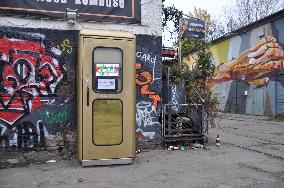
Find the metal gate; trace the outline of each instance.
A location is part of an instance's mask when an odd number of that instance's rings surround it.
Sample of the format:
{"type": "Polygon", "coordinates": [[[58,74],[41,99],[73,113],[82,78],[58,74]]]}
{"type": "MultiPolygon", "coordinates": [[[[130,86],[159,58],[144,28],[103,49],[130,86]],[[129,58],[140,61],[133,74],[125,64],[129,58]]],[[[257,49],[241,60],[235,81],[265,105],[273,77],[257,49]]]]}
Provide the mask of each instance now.
{"type": "Polygon", "coordinates": [[[208,121],[207,114],[204,108],[204,104],[164,104],[162,111],[162,139],[163,143],[168,142],[184,141],[197,140],[202,140],[205,135],[208,134],[208,121]],[[180,109],[177,111],[173,109],[180,109]]]}

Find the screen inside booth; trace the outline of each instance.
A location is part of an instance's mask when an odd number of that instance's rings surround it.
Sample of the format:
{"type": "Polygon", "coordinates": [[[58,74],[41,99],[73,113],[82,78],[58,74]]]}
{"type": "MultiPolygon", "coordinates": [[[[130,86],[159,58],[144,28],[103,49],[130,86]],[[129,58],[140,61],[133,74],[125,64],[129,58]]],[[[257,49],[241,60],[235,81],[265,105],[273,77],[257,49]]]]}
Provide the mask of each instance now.
{"type": "Polygon", "coordinates": [[[99,47],[94,49],[93,62],[93,89],[96,93],[97,92],[118,93],[122,91],[123,86],[122,85],[122,77],[123,57],[123,53],[121,49],[117,48],[101,47],[99,47]]]}

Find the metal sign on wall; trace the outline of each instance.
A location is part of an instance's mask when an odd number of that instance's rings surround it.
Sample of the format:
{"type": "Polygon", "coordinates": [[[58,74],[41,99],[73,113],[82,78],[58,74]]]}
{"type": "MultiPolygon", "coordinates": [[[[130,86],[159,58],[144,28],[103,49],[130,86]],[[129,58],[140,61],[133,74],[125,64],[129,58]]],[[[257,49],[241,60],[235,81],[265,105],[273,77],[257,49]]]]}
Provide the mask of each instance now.
{"type": "Polygon", "coordinates": [[[79,20],[83,20],[104,21],[111,22],[134,23],[141,23],[141,7],[140,0],[0,0],[0,14],[18,15],[29,16],[50,17],[58,19],[64,19],[66,11],[66,9],[76,10],[79,15],[79,20]]]}
{"type": "Polygon", "coordinates": [[[206,30],[205,25],[205,21],[196,19],[192,19],[182,18],[180,20],[180,37],[183,38],[190,38],[201,39],[205,39],[206,30]]]}

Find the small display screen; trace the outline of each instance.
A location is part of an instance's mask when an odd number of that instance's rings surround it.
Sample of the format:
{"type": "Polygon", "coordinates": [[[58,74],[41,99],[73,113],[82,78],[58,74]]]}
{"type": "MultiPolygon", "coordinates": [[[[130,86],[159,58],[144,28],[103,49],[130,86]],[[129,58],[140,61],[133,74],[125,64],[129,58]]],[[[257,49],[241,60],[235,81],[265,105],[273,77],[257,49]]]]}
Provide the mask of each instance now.
{"type": "Polygon", "coordinates": [[[116,88],[116,84],[115,79],[98,79],[97,88],[97,89],[104,90],[115,90],[116,88]]]}
{"type": "Polygon", "coordinates": [[[122,91],[123,87],[123,52],[120,48],[112,47],[96,47],[93,52],[92,81],[92,87],[94,92],[99,93],[119,93],[122,91]]]}
{"type": "Polygon", "coordinates": [[[119,64],[96,64],[96,76],[100,76],[104,77],[111,76],[119,76],[119,64]]]}

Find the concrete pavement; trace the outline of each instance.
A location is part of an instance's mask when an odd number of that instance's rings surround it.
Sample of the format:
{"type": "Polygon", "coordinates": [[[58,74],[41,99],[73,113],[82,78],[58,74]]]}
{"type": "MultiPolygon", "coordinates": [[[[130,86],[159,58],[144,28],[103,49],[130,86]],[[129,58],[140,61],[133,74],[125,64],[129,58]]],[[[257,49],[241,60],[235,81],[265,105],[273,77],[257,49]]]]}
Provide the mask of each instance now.
{"type": "Polygon", "coordinates": [[[131,188],[150,187],[159,188],[192,187],[241,188],[257,187],[264,188],[268,187],[275,188],[280,188],[284,187],[284,176],[283,143],[284,123],[282,122],[272,121],[268,118],[227,114],[223,114],[217,127],[209,129],[210,135],[209,144],[207,144],[206,149],[201,149],[181,151],[153,150],[142,151],[132,165],[103,167],[94,167],[82,168],[76,160],[67,160],[54,163],[48,163],[36,165],[32,165],[22,168],[13,168],[0,170],[0,187],[6,188],[23,187],[70,187],[123,188],[127,187],[131,188]],[[216,148],[215,144],[216,133],[221,137],[221,146],[216,148]]]}
{"type": "Polygon", "coordinates": [[[269,117],[257,116],[244,115],[232,114],[221,114],[220,118],[216,120],[217,129],[211,129],[210,134],[211,137],[215,137],[218,133],[223,138],[223,142],[246,149],[262,153],[277,158],[284,159],[284,121],[279,121],[279,119],[274,119],[269,117]]]}

